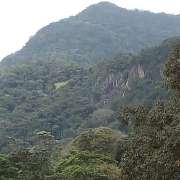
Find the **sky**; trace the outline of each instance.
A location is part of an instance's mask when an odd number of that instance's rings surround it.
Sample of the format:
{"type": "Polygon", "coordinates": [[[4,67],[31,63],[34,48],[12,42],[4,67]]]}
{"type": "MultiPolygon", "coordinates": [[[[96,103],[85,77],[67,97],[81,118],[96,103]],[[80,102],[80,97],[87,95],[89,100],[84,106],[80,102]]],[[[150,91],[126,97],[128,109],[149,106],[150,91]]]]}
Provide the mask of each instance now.
{"type": "MultiPolygon", "coordinates": [[[[102,0],[0,0],[0,61],[4,57],[22,48],[32,35],[34,35],[39,29],[48,24],[70,16],[75,15],[90,5],[100,2],[102,0]]],[[[119,6],[129,9],[133,9],[148,10],[154,12],[163,12],[173,14],[180,14],[180,0],[120,0],[107,0],[110,2],[114,3],[119,6]]]]}

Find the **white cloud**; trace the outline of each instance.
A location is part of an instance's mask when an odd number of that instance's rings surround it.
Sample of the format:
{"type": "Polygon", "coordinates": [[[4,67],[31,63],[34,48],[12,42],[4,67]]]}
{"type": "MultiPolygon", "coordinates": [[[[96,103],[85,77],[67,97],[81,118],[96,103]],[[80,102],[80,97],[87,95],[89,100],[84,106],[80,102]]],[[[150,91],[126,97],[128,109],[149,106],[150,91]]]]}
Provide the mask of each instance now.
{"type": "MultiPolygon", "coordinates": [[[[5,56],[21,48],[29,38],[31,35],[35,34],[37,30],[53,21],[57,21],[68,16],[77,14],[79,12],[89,5],[102,1],[100,0],[0,0],[0,59],[5,56]]],[[[143,0],[111,0],[111,2],[115,3],[120,6],[132,9],[136,9],[134,8],[149,10],[156,12],[161,12],[163,11],[169,13],[176,13],[174,14],[180,13],[180,0],[153,0],[149,1],[143,0]]]]}

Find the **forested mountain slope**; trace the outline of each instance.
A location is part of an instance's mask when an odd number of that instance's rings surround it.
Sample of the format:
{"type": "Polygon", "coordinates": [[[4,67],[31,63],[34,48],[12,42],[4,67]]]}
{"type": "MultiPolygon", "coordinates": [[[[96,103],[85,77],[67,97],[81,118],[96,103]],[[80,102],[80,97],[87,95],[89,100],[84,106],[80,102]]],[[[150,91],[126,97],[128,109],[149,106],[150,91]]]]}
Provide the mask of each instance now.
{"type": "Polygon", "coordinates": [[[142,51],[139,55],[119,55],[111,60],[107,60],[91,68],[87,69],[73,65],[62,66],[61,62],[57,61],[52,62],[50,61],[46,62],[42,61],[25,64],[20,64],[10,68],[1,74],[0,79],[0,135],[1,151],[6,151],[8,145],[9,137],[14,137],[17,141],[18,146],[30,145],[33,141],[33,135],[37,132],[43,130],[52,132],[56,139],[70,138],[78,134],[83,130],[90,127],[107,126],[117,128],[121,125],[116,121],[115,112],[124,105],[128,104],[145,103],[151,105],[156,98],[167,99],[167,92],[162,88],[163,84],[161,81],[161,71],[173,43],[180,40],[175,38],[163,42],[160,46],[142,51]]]}
{"type": "Polygon", "coordinates": [[[65,19],[42,28],[38,33],[29,40],[22,50],[5,58],[0,64],[0,179],[7,180],[58,180],[85,179],[89,180],[98,179],[117,180],[162,179],[167,180],[171,179],[175,180],[180,179],[180,100],[180,35],[180,16],[153,13],[136,10],[130,11],[106,2],[91,6],[76,16],[65,19]]]}
{"type": "MultiPolygon", "coordinates": [[[[69,143],[57,143],[52,134],[54,132],[41,131],[36,133],[31,147],[17,150],[17,139],[11,138],[8,144],[12,151],[7,155],[0,154],[0,179],[7,180],[32,180],[36,179],[49,180],[61,180],[82,179],[93,180],[97,179],[110,180],[133,180],[146,179],[150,180],[159,179],[170,180],[168,179],[179,180],[180,176],[179,166],[180,152],[179,154],[180,134],[180,103],[179,99],[180,95],[180,43],[178,42],[171,51],[165,65],[164,73],[166,82],[172,93],[171,100],[165,101],[158,101],[152,106],[147,105],[131,106],[125,107],[119,111],[119,121],[126,123],[127,131],[126,135],[117,130],[105,127],[90,129],[82,133],[69,143]]],[[[144,75],[141,73],[141,79],[144,75]]],[[[63,82],[63,85],[68,83],[63,82]]]]}
{"type": "Polygon", "coordinates": [[[7,57],[2,62],[9,65],[12,64],[34,61],[60,61],[62,64],[73,63],[81,65],[89,65],[99,62],[105,58],[109,58],[120,52],[122,53],[137,52],[145,48],[160,44],[162,40],[175,36],[180,35],[180,16],[170,15],[162,13],[157,14],[149,12],[136,10],[129,10],[121,8],[108,2],[101,2],[101,3],[90,6],[79,14],[75,16],[52,23],[38,31],[27,43],[23,48],[23,49],[16,53],[7,57]]]}

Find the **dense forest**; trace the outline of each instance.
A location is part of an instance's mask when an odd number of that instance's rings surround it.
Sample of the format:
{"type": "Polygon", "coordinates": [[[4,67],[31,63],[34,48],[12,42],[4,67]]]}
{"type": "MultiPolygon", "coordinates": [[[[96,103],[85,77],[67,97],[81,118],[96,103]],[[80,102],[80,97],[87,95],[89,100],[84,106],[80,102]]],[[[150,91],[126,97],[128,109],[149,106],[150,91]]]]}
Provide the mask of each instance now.
{"type": "MultiPolygon", "coordinates": [[[[125,105],[129,105],[145,104],[152,105],[157,98],[164,100],[167,99],[169,92],[165,89],[162,81],[161,70],[170,50],[169,50],[175,41],[173,38],[165,41],[158,47],[148,49],[143,51],[137,55],[116,55],[113,59],[102,62],[88,69],[85,69],[77,65],[62,65],[58,62],[40,62],[17,65],[5,71],[2,71],[0,87],[0,120],[1,126],[0,137],[1,151],[6,153],[9,139],[9,135],[17,140],[17,147],[21,148],[25,144],[28,146],[34,142],[33,137],[36,132],[44,130],[51,132],[54,137],[58,140],[67,139],[74,137],[87,128],[92,128],[102,126],[106,126],[117,129],[121,125],[117,118],[118,111],[125,105]]],[[[122,131],[125,130],[122,124],[122,131]]]]}
{"type": "Polygon", "coordinates": [[[180,39],[179,34],[180,16],[170,15],[161,13],[157,14],[145,11],[133,10],[127,10],[107,2],[101,2],[86,9],[77,15],[46,26],[33,36],[21,50],[3,59],[0,63],[0,180],[122,180],[180,180],[180,64],[180,39]]]}

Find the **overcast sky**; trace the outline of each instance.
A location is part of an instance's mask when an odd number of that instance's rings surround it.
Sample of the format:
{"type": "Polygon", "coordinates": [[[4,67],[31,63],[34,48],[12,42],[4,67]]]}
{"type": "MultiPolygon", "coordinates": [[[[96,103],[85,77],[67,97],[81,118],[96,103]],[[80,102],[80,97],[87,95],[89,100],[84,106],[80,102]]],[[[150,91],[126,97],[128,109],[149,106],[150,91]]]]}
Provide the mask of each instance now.
{"type": "MultiPolygon", "coordinates": [[[[42,27],[50,23],[51,22],[60,20],[60,19],[74,15],[81,11],[88,6],[92,4],[100,2],[102,0],[0,0],[0,60],[5,56],[18,50],[24,45],[29,38],[33,35],[42,27]]],[[[134,9],[149,10],[155,12],[164,12],[174,14],[180,14],[180,0],[110,0],[108,1],[116,4],[121,7],[124,7],[130,9],[134,9]]]]}

